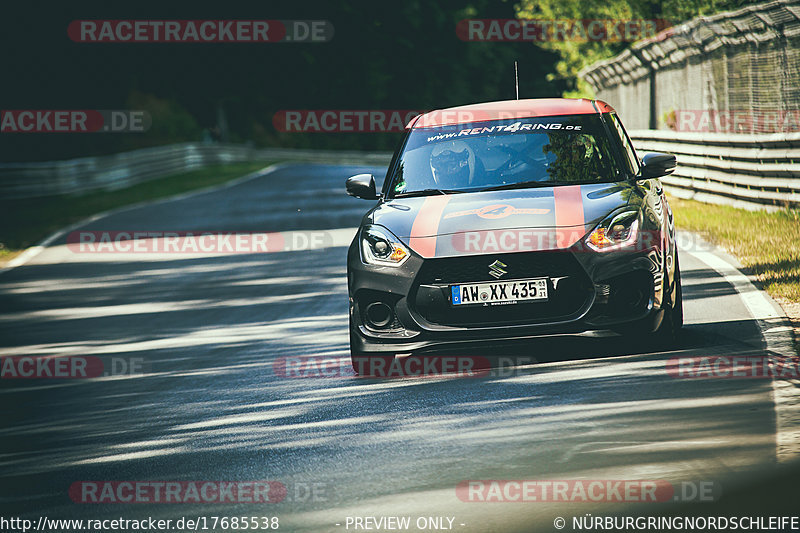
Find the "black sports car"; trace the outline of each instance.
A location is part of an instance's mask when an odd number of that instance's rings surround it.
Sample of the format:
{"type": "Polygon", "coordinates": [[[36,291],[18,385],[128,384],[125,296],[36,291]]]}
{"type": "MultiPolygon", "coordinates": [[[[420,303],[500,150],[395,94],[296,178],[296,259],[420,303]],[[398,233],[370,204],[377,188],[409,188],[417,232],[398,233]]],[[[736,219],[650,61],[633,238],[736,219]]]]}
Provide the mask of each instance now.
{"type": "Polygon", "coordinates": [[[658,178],[675,170],[675,156],[659,153],[637,155],[615,111],[604,102],[578,99],[536,99],[479,104],[429,112],[412,120],[391,162],[379,195],[372,175],[364,174],[347,179],[347,194],[379,202],[364,217],[348,253],[351,353],[353,357],[418,353],[441,347],[457,347],[476,342],[608,329],[670,341],[683,323],[680,277],[672,214],[658,178]]]}

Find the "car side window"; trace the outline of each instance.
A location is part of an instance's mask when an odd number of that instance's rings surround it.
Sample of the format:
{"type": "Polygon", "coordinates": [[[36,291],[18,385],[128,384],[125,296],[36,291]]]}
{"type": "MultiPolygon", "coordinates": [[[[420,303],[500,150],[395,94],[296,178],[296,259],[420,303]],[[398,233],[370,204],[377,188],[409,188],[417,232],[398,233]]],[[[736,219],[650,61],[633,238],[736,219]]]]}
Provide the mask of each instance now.
{"type": "Polygon", "coordinates": [[[403,165],[401,164],[395,168],[399,157],[402,152],[409,135],[408,131],[400,140],[396,146],[385,177],[381,192],[381,195],[385,197],[392,186],[397,187],[396,183],[402,182],[403,165]]]}
{"type": "Polygon", "coordinates": [[[624,128],[615,113],[610,113],[609,116],[616,132],[623,147],[627,165],[634,175],[638,173],[640,165],[631,142],[624,128]]]}

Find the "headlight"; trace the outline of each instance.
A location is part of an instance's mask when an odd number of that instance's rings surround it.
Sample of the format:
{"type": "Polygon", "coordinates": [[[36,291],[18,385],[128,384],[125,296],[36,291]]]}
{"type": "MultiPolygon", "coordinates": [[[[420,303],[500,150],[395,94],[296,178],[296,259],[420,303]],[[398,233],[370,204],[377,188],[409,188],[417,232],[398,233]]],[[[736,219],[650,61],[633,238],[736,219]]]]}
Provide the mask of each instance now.
{"type": "Polygon", "coordinates": [[[589,235],[585,241],[588,247],[595,251],[600,252],[615,250],[628,246],[636,242],[638,234],[639,224],[638,212],[634,211],[625,211],[625,212],[609,217],[598,225],[589,235]]]}
{"type": "Polygon", "coordinates": [[[362,257],[365,263],[384,266],[399,266],[403,264],[410,254],[407,248],[390,232],[384,228],[377,226],[367,226],[362,230],[361,239],[361,243],[362,257]]]}

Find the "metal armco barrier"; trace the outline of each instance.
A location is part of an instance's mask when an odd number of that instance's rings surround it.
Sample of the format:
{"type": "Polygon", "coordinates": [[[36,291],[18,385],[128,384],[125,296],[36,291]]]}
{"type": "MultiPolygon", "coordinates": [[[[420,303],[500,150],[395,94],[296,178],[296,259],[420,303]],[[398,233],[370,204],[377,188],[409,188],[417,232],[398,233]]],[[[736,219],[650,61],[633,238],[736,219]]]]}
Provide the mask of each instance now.
{"type": "Polygon", "coordinates": [[[638,152],[656,151],[672,153],[677,156],[678,166],[673,175],[661,179],[668,190],[679,197],[690,198],[710,203],[721,203],[749,209],[764,209],[775,210],[788,207],[800,208],[800,133],[766,134],[735,134],[679,132],[663,130],[636,130],[628,132],[638,152]]]}
{"type": "MultiPolygon", "coordinates": [[[[713,203],[722,203],[750,209],[777,209],[787,207],[800,207],[800,133],[780,134],[730,134],[677,132],[661,130],[634,130],[629,133],[639,152],[654,151],[674,153],[678,160],[678,167],[673,175],[662,179],[668,190],[677,196],[713,203]]],[[[388,164],[391,154],[382,152],[349,152],[271,148],[259,149],[238,145],[186,143],[145,149],[111,155],[53,162],[0,164],[0,196],[7,198],[21,198],[63,194],[82,194],[94,191],[113,190],[178,173],[199,169],[210,165],[250,161],[272,161],[321,162],[384,166],[388,164]]]]}
{"type": "Polygon", "coordinates": [[[251,161],[285,161],[342,163],[387,166],[392,155],[387,153],[339,151],[305,150],[274,148],[259,149],[240,145],[192,143],[184,143],[137,150],[105,156],[89,157],[62,161],[30,163],[0,163],[0,195],[4,198],[22,198],[66,194],[83,194],[95,191],[120,189],[147,181],[212,165],[251,161]]]}

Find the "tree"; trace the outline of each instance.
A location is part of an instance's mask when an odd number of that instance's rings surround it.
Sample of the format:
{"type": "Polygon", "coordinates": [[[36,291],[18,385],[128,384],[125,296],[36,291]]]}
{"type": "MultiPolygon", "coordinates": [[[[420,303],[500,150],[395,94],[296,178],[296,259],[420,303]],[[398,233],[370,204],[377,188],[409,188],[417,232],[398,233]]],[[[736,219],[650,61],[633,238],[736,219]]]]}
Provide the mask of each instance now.
{"type": "MultiPolygon", "coordinates": [[[[748,0],[668,0],[664,1],[646,0],[521,0],[516,7],[516,14],[519,19],[562,20],[571,21],[593,19],[623,21],[632,19],[658,21],[657,27],[661,28],[665,25],[675,25],[699,15],[707,15],[748,5],[748,0]]],[[[581,69],[597,61],[615,56],[633,43],[612,40],[550,40],[539,44],[542,48],[558,53],[560,57],[549,79],[553,81],[561,80],[567,88],[563,94],[567,97],[593,97],[591,89],[577,74],[581,69]]]]}

